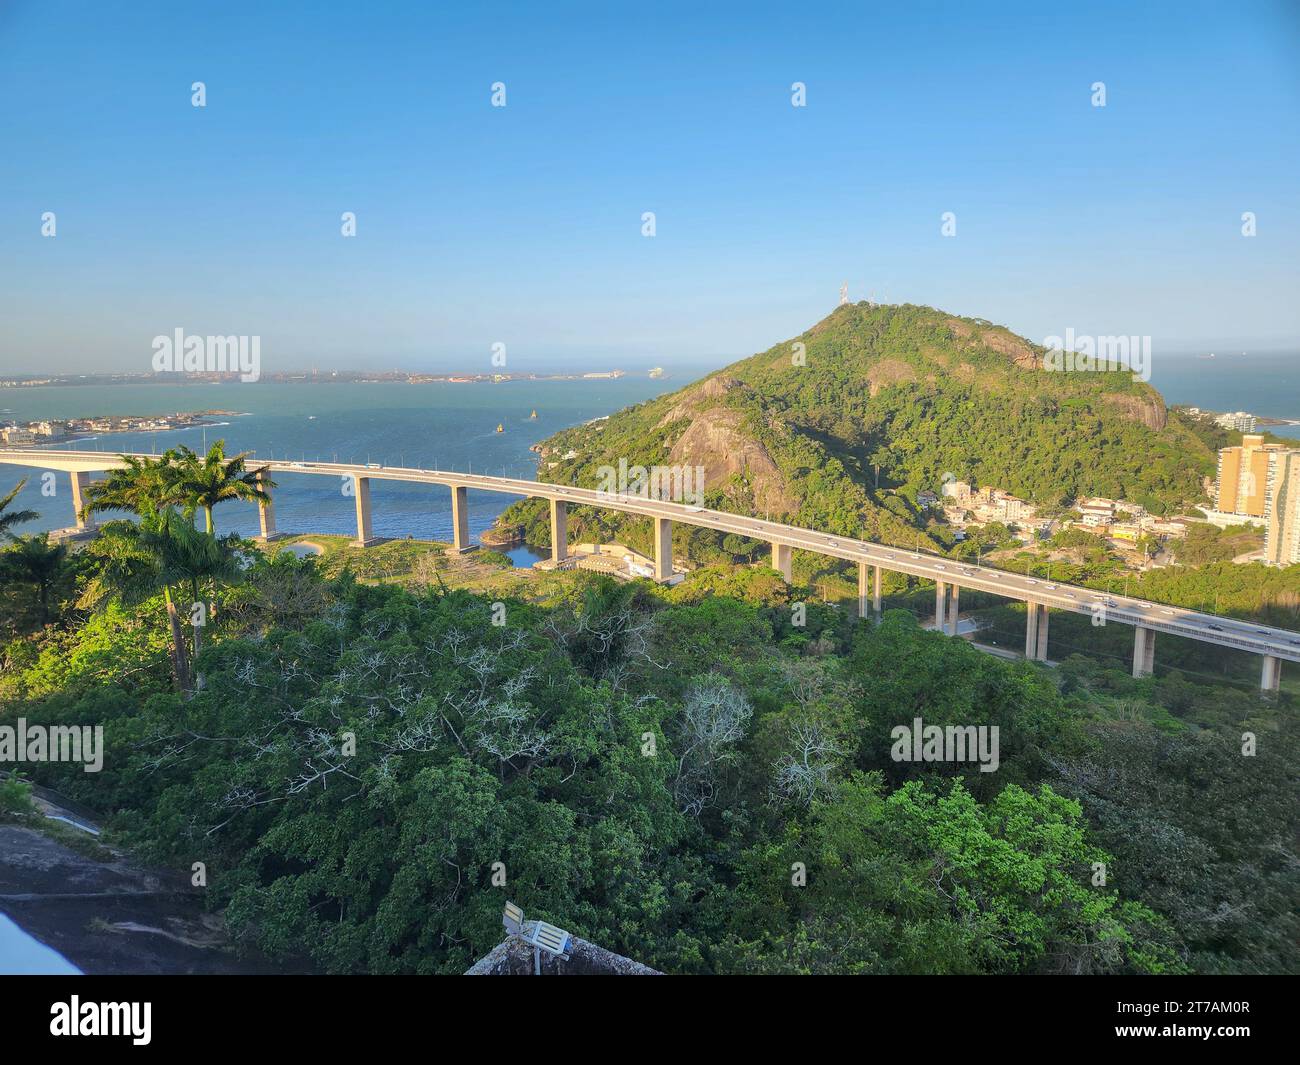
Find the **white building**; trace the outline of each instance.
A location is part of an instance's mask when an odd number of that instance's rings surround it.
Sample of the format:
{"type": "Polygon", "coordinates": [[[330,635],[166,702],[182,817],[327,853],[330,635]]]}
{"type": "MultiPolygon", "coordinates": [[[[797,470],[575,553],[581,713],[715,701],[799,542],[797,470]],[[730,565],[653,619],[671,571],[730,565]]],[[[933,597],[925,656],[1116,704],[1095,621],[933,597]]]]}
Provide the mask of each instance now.
{"type": "Polygon", "coordinates": [[[1079,499],[1074,508],[1080,512],[1083,525],[1093,527],[1108,526],[1114,522],[1116,509],[1116,501],[1103,498],[1079,499]]]}
{"type": "Polygon", "coordinates": [[[1256,416],[1247,412],[1239,411],[1220,415],[1215,420],[1215,424],[1223,428],[1244,433],[1253,433],[1256,429],[1256,416]]]}

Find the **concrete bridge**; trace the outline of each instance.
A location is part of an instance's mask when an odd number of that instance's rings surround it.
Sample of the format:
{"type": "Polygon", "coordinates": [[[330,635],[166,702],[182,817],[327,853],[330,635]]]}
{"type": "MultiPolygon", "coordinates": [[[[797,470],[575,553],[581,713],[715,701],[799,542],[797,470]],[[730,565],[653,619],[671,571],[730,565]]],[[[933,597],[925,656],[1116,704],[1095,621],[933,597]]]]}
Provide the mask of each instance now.
{"type": "MultiPolygon", "coordinates": [[[[549,500],[552,529],[552,557],[557,561],[567,558],[567,509],[570,504],[591,505],[654,520],[655,580],[665,581],[672,576],[671,535],[674,521],[769,542],[773,567],[790,581],[792,550],[798,548],[857,564],[860,615],[880,614],[882,571],[889,570],[933,581],[936,589],[935,628],[956,635],[960,589],[970,588],[1027,603],[1025,657],[1046,662],[1050,610],[1064,610],[1134,627],[1133,676],[1142,677],[1153,671],[1155,636],[1160,632],[1255,653],[1261,657],[1261,691],[1278,691],[1282,661],[1300,662],[1300,633],[1046,580],[917,552],[684,504],[514,478],[368,464],[258,460],[271,473],[349,478],[355,503],[358,545],[376,543],[371,524],[370,481],[389,480],[445,486],[451,490],[454,551],[469,550],[467,491],[473,489],[549,500]]],[[[0,448],[0,463],[71,473],[75,520],[79,528],[88,528],[81,511],[90,474],[124,466],[120,455],[85,451],[0,448]]],[[[276,537],[273,503],[259,506],[261,537],[276,537]]]]}

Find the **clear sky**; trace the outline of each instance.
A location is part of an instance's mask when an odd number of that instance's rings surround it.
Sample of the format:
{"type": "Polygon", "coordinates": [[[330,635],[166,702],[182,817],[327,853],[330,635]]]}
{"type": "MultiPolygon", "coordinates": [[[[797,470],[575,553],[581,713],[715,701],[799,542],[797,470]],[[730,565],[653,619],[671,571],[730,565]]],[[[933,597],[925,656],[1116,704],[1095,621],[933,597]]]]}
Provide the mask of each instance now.
{"type": "Polygon", "coordinates": [[[1300,7],[1295,3],[703,4],[125,3],[0,0],[0,371],[148,370],[153,336],[173,332],[261,335],[263,372],[306,367],[488,369],[492,343],[506,343],[509,369],[723,362],[795,335],[833,309],[843,280],[854,299],[925,303],[1003,323],[1033,339],[1075,333],[1151,335],[1155,352],[1224,345],[1300,348],[1300,7]],[[341,212],[356,212],[357,237],[340,236],[341,212]],[[191,106],[192,82],[206,83],[207,107],[191,106]],[[791,107],[793,82],[806,83],[807,107],[791,107]],[[1258,236],[1240,235],[1244,211],[1256,213],[1258,236]],[[57,237],[41,236],[41,215],[56,213],[57,237]],[[495,81],[506,83],[506,108],[490,106],[495,81]],[[943,212],[956,214],[956,237],[941,236],[943,212]],[[1106,107],[1091,106],[1095,81],[1106,83],[1106,107]],[[656,212],[656,236],[641,236],[645,211],[656,212]]]}

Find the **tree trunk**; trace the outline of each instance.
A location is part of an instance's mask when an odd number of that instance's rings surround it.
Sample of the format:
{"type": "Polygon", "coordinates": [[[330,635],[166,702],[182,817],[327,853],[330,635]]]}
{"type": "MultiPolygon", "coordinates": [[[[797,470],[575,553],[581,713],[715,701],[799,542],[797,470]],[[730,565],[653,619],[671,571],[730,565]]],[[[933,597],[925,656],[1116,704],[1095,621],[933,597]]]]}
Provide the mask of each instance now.
{"type": "Polygon", "coordinates": [[[191,607],[191,626],[193,634],[193,657],[192,662],[195,671],[193,679],[194,691],[202,690],[205,685],[204,679],[201,673],[197,672],[198,668],[197,664],[201,650],[203,629],[210,619],[208,614],[207,604],[200,602],[199,580],[191,580],[191,587],[192,602],[191,607]],[[200,607],[200,614],[203,624],[195,625],[193,621],[195,607],[200,607]]]}
{"type": "MultiPolygon", "coordinates": [[[[193,638],[193,661],[197,671],[197,663],[201,650],[201,646],[202,626],[192,624],[193,638]]],[[[201,673],[196,672],[194,680],[194,687],[196,691],[204,689],[204,679],[201,673]]]]}
{"type": "Polygon", "coordinates": [[[169,621],[172,645],[171,653],[174,675],[178,690],[187,695],[189,694],[189,682],[185,643],[178,613],[169,589],[164,589],[164,595],[169,621]]]}

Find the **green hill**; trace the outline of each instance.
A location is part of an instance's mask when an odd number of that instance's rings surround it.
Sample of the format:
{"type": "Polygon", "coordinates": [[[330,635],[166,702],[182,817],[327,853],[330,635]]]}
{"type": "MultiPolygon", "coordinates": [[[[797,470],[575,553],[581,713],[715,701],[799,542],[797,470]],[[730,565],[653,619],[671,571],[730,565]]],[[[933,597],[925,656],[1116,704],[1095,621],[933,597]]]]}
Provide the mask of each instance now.
{"type": "MultiPolygon", "coordinates": [[[[1078,496],[1097,495],[1128,499],[1162,514],[1205,499],[1202,478],[1213,473],[1213,451],[1179,418],[1170,418],[1159,392],[1125,372],[1052,372],[1044,369],[1045,350],[1003,327],[921,306],[876,306],[866,303],[842,306],[807,331],[676,392],[552,436],[541,444],[540,480],[600,488],[599,467],[627,464],[703,466],[708,506],[769,516],[830,532],[911,545],[923,523],[913,502],[921,489],[938,491],[945,475],[1002,488],[1040,505],[1063,506],[1078,496]]],[[[525,528],[530,543],[548,543],[542,507],[534,502],[513,506],[501,521],[525,528]]],[[[606,515],[597,520],[607,534],[618,534],[630,521],[606,515]]]]}

